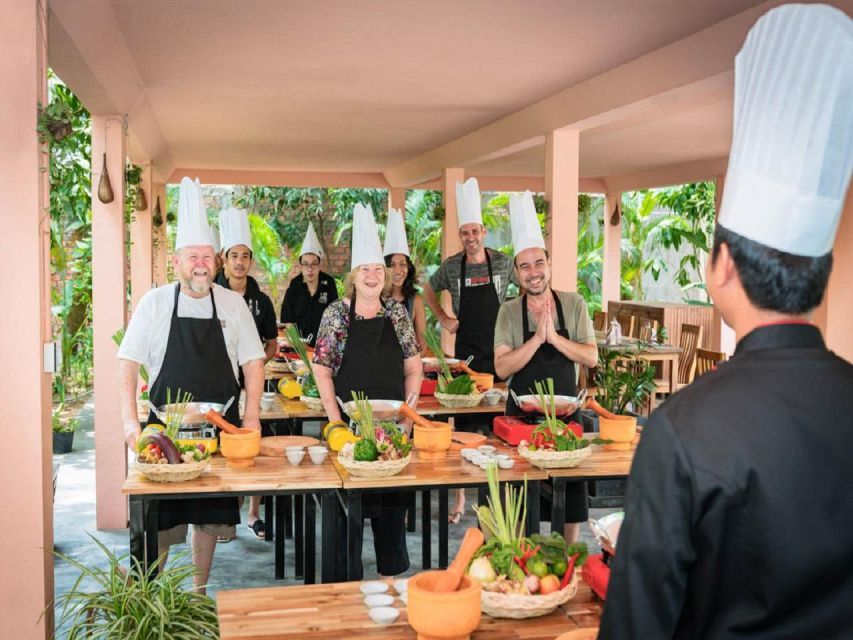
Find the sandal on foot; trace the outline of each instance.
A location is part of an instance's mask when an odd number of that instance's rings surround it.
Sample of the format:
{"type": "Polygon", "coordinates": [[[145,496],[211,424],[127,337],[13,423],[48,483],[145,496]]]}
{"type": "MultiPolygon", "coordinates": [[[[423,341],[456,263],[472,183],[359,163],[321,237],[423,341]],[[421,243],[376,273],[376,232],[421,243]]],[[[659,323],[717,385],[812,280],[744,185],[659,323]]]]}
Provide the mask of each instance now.
{"type": "Polygon", "coordinates": [[[463,515],[461,511],[454,511],[449,515],[448,520],[448,524],[458,524],[461,520],[462,515],[463,515]]]}
{"type": "Polygon", "coordinates": [[[235,537],[217,536],[216,542],[219,543],[227,543],[233,540],[234,538],[235,537]]]}
{"type": "Polygon", "coordinates": [[[265,525],[263,520],[258,519],[251,523],[247,523],[247,528],[253,532],[255,536],[259,539],[265,539],[265,525]]]}

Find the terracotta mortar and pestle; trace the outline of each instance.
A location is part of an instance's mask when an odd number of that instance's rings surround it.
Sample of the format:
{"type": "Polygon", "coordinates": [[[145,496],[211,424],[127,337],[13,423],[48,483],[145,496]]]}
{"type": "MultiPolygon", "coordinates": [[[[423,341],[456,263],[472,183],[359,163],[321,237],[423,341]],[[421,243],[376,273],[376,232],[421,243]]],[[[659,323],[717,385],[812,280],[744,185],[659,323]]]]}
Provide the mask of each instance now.
{"type": "Polygon", "coordinates": [[[204,416],[214,425],[221,429],[220,438],[220,451],[225,458],[227,466],[239,468],[254,466],[256,456],[260,453],[261,435],[260,431],[240,428],[230,423],[218,412],[211,410],[204,416]]]}
{"type": "Polygon", "coordinates": [[[414,424],[414,445],[418,452],[419,458],[431,460],[444,459],[451,444],[451,426],[447,423],[429,421],[413,410],[408,404],[404,403],[400,408],[399,412],[401,416],[411,419],[414,424]]]}
{"type": "Polygon", "coordinates": [[[479,624],[481,617],[481,587],[480,582],[463,574],[477,549],[482,546],[484,539],[482,532],[476,528],[468,528],[458,553],[447,570],[427,571],[414,576],[408,580],[408,622],[418,634],[418,640],[467,640],[479,624]]]}

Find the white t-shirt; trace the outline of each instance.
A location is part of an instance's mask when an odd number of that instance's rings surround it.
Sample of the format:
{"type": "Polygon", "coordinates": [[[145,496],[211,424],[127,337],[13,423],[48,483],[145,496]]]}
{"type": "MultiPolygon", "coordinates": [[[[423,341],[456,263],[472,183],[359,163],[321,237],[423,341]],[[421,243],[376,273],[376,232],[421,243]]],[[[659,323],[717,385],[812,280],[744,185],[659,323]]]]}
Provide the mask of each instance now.
{"type": "MultiPolygon", "coordinates": [[[[174,303],[175,282],[151,290],[142,297],[129,323],[123,340],[118,352],[118,357],[144,364],[149,370],[149,385],[153,385],[163,364],[167,346],[174,303]]],[[[211,286],[216,303],[217,315],[222,325],[227,350],[236,379],[239,367],[252,360],[265,359],[265,354],[251,313],[243,297],[239,294],[215,284],[211,286]]],[[[178,304],[178,316],[205,319],[212,318],[212,306],[210,296],[197,299],[180,293],[178,304]]]]}

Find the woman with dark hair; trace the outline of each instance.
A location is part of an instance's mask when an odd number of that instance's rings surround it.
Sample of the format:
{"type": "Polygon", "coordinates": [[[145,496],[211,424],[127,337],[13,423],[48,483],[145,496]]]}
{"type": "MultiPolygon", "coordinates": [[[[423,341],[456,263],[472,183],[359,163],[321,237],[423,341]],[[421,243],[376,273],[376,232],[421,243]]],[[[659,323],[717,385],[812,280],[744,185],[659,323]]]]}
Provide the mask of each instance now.
{"type": "Polygon", "coordinates": [[[391,275],[390,298],[398,302],[404,306],[413,323],[420,351],[424,351],[425,345],[424,336],[426,328],[425,306],[422,298],[415,285],[416,277],[416,269],[410,258],[402,215],[399,210],[390,209],[388,219],[384,247],[384,259],[391,275]]]}

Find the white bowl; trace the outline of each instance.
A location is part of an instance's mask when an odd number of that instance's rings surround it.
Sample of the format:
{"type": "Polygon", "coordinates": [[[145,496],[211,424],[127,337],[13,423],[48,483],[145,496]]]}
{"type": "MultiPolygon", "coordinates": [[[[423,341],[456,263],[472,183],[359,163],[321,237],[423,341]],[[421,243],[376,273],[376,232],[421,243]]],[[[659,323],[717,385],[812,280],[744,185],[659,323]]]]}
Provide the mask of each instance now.
{"type": "Polygon", "coordinates": [[[481,454],[490,455],[496,451],[496,447],[491,445],[480,445],[477,449],[481,454]]]}
{"type": "Polygon", "coordinates": [[[407,592],[408,579],[399,579],[394,581],[394,588],[399,594],[403,594],[407,592]]]}
{"type": "Polygon", "coordinates": [[[376,593],[365,596],[364,601],[366,606],[370,608],[379,607],[388,607],[392,605],[394,601],[394,596],[387,594],[376,593]]]}
{"type": "Polygon", "coordinates": [[[500,401],[502,397],[502,393],[499,391],[494,392],[490,391],[484,394],[484,401],[486,405],[492,406],[497,405],[500,401]]]}
{"type": "Polygon", "coordinates": [[[467,460],[474,454],[477,453],[477,450],[472,448],[463,448],[460,452],[461,456],[467,460]]]}
{"type": "Polygon", "coordinates": [[[389,585],[387,583],[379,581],[368,581],[362,583],[360,586],[360,591],[365,595],[386,593],[389,589],[389,585]]]}
{"type": "Polygon", "coordinates": [[[263,410],[268,411],[274,407],[277,393],[273,392],[263,392],[260,402],[260,405],[263,410]]]}
{"type": "Polygon", "coordinates": [[[285,454],[289,463],[293,465],[299,465],[305,457],[305,452],[303,448],[299,450],[286,450],[285,454]]]}
{"type": "Polygon", "coordinates": [[[368,611],[370,617],[376,624],[383,625],[387,625],[392,623],[396,620],[400,613],[398,609],[391,607],[382,606],[378,607],[372,608],[368,611]]]}
{"type": "Polygon", "coordinates": [[[486,470],[491,466],[496,465],[495,461],[491,460],[487,460],[487,461],[482,462],[478,465],[480,469],[485,470],[486,470]]]}
{"type": "Polygon", "coordinates": [[[515,462],[512,458],[509,458],[505,460],[498,460],[498,464],[499,468],[504,469],[509,469],[514,466],[515,462]]]}
{"type": "Polygon", "coordinates": [[[470,456],[469,460],[472,464],[479,465],[486,462],[490,460],[489,457],[482,454],[477,453],[477,454],[470,456]]]}
{"type": "Polygon", "coordinates": [[[312,446],[308,448],[308,453],[311,460],[314,464],[318,465],[323,463],[326,458],[328,454],[328,450],[323,446],[312,446]]]}

